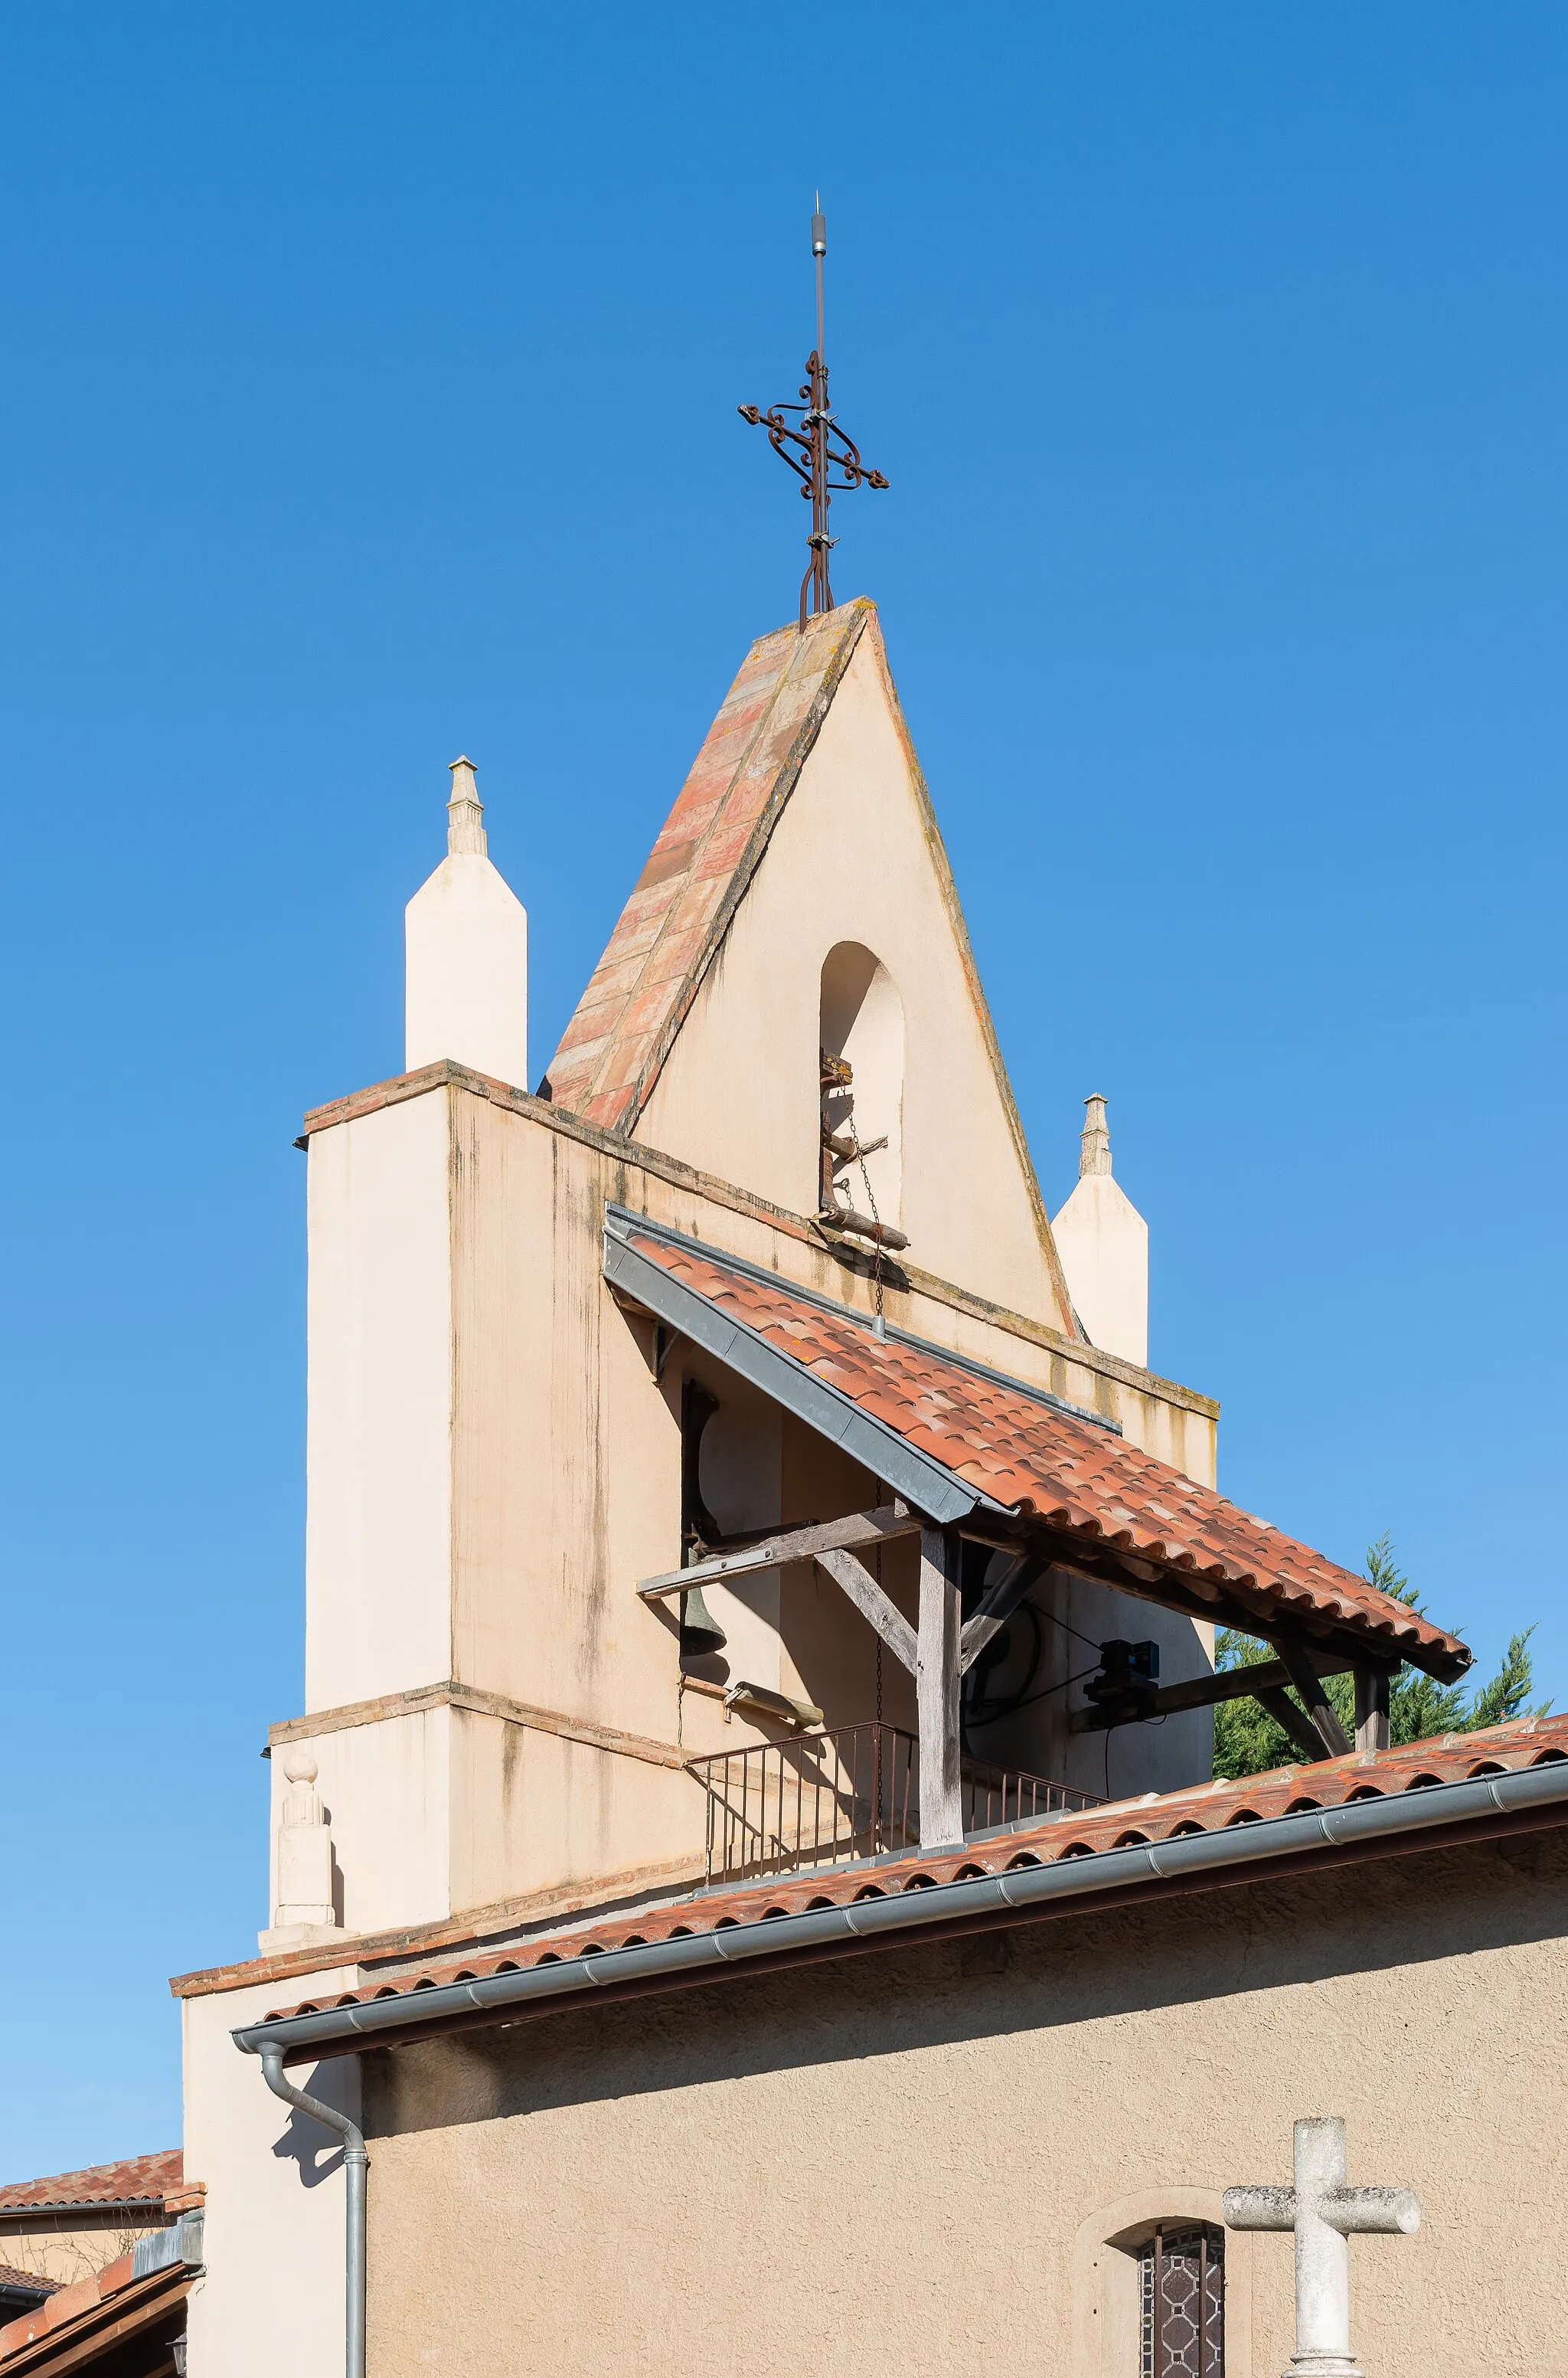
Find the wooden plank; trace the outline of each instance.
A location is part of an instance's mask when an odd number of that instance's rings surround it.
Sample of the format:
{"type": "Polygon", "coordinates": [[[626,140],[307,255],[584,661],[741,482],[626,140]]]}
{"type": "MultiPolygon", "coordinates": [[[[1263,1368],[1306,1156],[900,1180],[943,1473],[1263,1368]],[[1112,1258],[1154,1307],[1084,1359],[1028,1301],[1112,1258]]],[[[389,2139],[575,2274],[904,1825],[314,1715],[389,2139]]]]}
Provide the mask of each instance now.
{"type": "Polygon", "coordinates": [[[961,1631],[959,1649],[960,1675],[965,1674],[984,1646],[995,1636],[1050,1565],[1045,1557],[1019,1551],[1005,1566],[961,1631]]]}
{"type": "Polygon", "coordinates": [[[895,1505],[827,1522],[778,1533],[731,1553],[717,1554],[693,1565],[643,1579],[635,1588],[640,1598],[651,1602],[688,1591],[708,1582],[719,1582],[817,1556],[820,1551],[878,1544],[918,1532],[922,1522],[903,1505],[895,1505]]]}
{"type": "Polygon", "coordinates": [[[913,1673],[918,1673],[918,1651],[916,1632],[864,1564],[851,1552],[843,1548],[822,1547],[814,1555],[816,1562],[852,1600],[903,1665],[913,1673]]]}
{"type": "Polygon", "coordinates": [[[1305,1707],[1311,1721],[1324,1747],[1321,1755],[1334,1757],[1347,1755],[1353,1747],[1328,1696],[1316,1665],[1303,1650],[1287,1640],[1276,1641],[1280,1660],[1305,1707]]]}
{"type": "Polygon", "coordinates": [[[920,1844],[925,1853],[961,1843],[964,1837],[960,1752],[960,1692],[959,1641],[962,1625],[958,1540],[953,1531],[927,1527],[921,1532],[918,1663],[916,1670],[919,1746],[920,1844]]]}
{"type": "Polygon", "coordinates": [[[1323,1741],[1311,1723],[1284,1687],[1260,1689],[1256,1696],[1262,1705],[1275,1718],[1308,1761],[1314,1762],[1328,1755],[1323,1741]]]}
{"type": "MultiPolygon", "coordinates": [[[[1446,1682],[1465,1674],[1466,1666],[1413,1656],[1420,1648],[1371,1643],[1365,1630],[1327,1619],[1304,1619],[1294,1614],[1287,1617],[1266,1593],[1227,1585],[1223,1591],[1203,1580],[1201,1594],[1196,1581],[1178,1569],[1162,1572],[1156,1583],[1133,1574],[1123,1558],[1108,1546],[1095,1550],[1063,1532],[1036,1528],[1034,1539],[1049,1553],[1051,1567],[1143,1602],[1279,1644],[1281,1621],[1294,1628],[1299,1640],[1311,1640],[1311,1657],[1331,1673],[1342,1672],[1364,1661],[1393,1665],[1405,1659],[1446,1682]]],[[[961,1521],[964,1535],[976,1541],[987,1541],[979,1528],[961,1521]]]]}
{"type": "MultiPolygon", "coordinates": [[[[1157,1717],[1248,1697],[1261,1698],[1266,1690],[1283,1688],[1292,1681],[1283,1661],[1273,1660],[1237,1669],[1215,1672],[1157,1689],[1149,1703],[1149,1717],[1157,1717]]],[[[1073,1712],[1069,1728],[1076,1732],[1105,1730],[1110,1722],[1093,1707],[1073,1712]]],[[[1336,1658],[1321,1662],[1321,1674],[1337,1674],[1348,1671],[1351,1663],[1336,1658]]]]}

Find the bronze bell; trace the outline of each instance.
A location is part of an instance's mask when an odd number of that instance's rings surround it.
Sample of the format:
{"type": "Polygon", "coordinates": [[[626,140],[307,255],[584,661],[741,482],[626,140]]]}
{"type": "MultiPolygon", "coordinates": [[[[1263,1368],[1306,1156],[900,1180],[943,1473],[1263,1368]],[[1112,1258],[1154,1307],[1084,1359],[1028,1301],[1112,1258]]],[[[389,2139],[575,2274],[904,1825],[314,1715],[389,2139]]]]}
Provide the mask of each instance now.
{"type": "Polygon", "coordinates": [[[682,1657],[698,1657],[718,1652],[725,1648],[727,1638],[707,1608],[701,1590],[699,1586],[683,1594],[679,1635],[679,1651],[682,1657]]]}

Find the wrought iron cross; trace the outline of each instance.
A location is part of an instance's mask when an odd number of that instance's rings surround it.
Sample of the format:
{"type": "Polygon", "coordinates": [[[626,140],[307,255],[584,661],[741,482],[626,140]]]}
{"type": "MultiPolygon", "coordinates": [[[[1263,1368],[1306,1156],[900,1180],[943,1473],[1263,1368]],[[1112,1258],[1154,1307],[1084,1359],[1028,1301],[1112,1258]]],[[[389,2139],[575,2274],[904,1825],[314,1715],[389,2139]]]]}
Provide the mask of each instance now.
{"type": "Polygon", "coordinates": [[[1292,2230],[1295,2243],[1296,2348],[1285,2378],[1362,2378],[1350,2348],[1347,2239],[1354,2234],[1413,2234],[1419,2227],[1419,2206],[1413,2192],[1401,2188],[1347,2186],[1345,2121],[1340,2117],[1300,2120],[1294,2124],[1294,2187],[1246,2186],[1227,2189],[1222,2199],[1226,2225],[1237,2230],[1292,2230]]]}
{"type": "Polygon", "coordinates": [[[834,421],[829,403],[823,316],[823,261],[826,251],[825,217],[819,207],[812,216],[811,238],[816,277],[817,343],[807,363],[807,380],[798,391],[803,402],[776,404],[765,411],[751,403],[736,408],[745,420],[766,428],[770,445],[804,483],[801,495],[812,504],[812,526],[808,541],[810,558],[800,590],[799,627],[804,633],[808,616],[832,609],[829,556],[835,541],[828,532],[832,495],[865,486],[882,490],[890,484],[880,473],[865,467],[856,446],[834,421]],[[835,468],[843,474],[836,482],[831,474],[835,468]]]}

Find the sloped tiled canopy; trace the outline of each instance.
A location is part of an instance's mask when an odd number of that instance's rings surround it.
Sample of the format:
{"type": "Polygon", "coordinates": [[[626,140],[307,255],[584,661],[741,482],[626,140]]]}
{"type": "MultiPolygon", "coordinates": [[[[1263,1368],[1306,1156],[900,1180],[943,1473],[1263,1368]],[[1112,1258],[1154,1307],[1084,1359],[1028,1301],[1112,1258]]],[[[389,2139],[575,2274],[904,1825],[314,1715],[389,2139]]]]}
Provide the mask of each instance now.
{"type": "Polygon", "coordinates": [[[1467,1647],[1368,1582],[1125,1441],[1119,1430],[1037,1389],[890,1327],[881,1339],[858,1314],[698,1241],[614,1207],[606,1213],[605,1277],[617,1294],[675,1327],[835,1443],[933,1522],[1016,1538],[1095,1580],[1201,1619],[1365,1662],[1406,1661],[1446,1681],[1471,1664],[1467,1647]]]}

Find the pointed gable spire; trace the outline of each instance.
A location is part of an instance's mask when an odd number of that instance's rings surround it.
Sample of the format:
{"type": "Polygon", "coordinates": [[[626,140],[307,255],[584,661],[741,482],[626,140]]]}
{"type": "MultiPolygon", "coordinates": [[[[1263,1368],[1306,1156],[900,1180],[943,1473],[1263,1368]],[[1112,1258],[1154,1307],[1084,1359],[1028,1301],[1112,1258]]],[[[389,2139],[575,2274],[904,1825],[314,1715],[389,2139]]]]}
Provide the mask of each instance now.
{"type": "Polygon", "coordinates": [[[755,643],[724,700],[551,1063],[543,1090],[557,1103],[609,1131],[631,1134],[821,726],[873,607],[861,598],[815,619],[802,634],[792,625],[755,643]]]}

